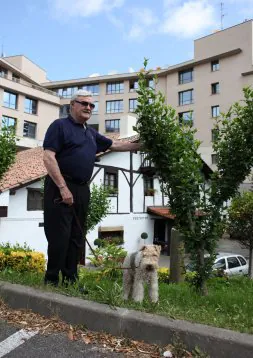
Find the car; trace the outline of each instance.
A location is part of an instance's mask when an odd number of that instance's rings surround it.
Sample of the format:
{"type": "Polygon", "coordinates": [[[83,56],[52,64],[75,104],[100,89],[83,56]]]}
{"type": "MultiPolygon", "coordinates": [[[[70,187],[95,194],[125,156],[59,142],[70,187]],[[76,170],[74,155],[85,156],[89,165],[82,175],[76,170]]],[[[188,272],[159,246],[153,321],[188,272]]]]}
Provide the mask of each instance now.
{"type": "MultiPolygon", "coordinates": [[[[244,256],[238,254],[221,252],[216,254],[216,258],[213,265],[213,270],[222,270],[227,276],[242,275],[247,275],[248,273],[248,263],[244,256]]],[[[189,262],[186,266],[186,271],[193,271],[194,269],[193,264],[189,262]]],[[[209,255],[207,254],[203,257],[207,258],[209,255]]]]}

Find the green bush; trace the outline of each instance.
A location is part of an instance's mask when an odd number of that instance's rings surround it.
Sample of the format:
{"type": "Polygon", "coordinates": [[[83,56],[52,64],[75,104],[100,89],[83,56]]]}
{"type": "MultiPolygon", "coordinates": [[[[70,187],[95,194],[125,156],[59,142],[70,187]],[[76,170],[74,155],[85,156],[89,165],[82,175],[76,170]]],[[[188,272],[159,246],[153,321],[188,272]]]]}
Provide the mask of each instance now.
{"type": "Polygon", "coordinates": [[[169,276],[170,272],[169,268],[165,267],[162,267],[158,269],[158,279],[159,283],[168,283],[169,281],[169,276]]]}

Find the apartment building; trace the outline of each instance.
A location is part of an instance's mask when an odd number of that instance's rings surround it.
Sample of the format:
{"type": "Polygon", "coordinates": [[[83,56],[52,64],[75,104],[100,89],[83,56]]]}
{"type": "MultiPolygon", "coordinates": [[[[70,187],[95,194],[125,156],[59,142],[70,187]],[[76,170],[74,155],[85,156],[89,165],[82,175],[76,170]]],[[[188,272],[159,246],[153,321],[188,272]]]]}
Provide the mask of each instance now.
{"type": "Polygon", "coordinates": [[[17,145],[19,149],[23,149],[35,147],[41,145],[47,128],[52,121],[59,116],[60,98],[53,92],[40,85],[41,82],[46,82],[46,72],[37,65],[24,56],[13,56],[9,57],[0,58],[0,128],[5,126],[10,127],[14,127],[18,141],[17,145]]]}
{"type": "MultiPolygon", "coordinates": [[[[242,90],[244,86],[253,85],[253,21],[251,20],[221,31],[218,31],[194,41],[194,59],[189,61],[172,66],[165,69],[156,69],[151,74],[150,85],[153,85],[152,77],[155,73],[159,79],[155,89],[161,91],[165,96],[168,104],[175,108],[183,121],[193,120],[194,126],[198,129],[197,136],[202,142],[201,147],[201,154],[206,163],[211,166],[215,165],[215,156],[212,150],[212,142],[214,118],[219,116],[220,112],[226,112],[232,103],[243,98],[242,90]]],[[[85,89],[91,91],[95,97],[96,107],[90,123],[102,133],[119,132],[129,117],[134,115],[134,111],[137,105],[137,95],[136,90],[138,86],[137,73],[125,73],[113,75],[98,76],[69,80],[57,81],[42,83],[44,87],[53,91],[61,97],[61,115],[66,115],[71,95],[78,89],[85,89]]]]}

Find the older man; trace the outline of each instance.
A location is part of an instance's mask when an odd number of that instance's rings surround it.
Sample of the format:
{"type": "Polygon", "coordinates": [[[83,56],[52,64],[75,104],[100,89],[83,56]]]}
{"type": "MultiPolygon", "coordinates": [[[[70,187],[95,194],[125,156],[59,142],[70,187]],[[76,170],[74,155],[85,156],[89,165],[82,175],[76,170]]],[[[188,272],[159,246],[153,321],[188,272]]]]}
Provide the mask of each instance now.
{"type": "Polygon", "coordinates": [[[113,151],[135,151],[139,149],[139,144],[137,143],[114,141],[101,135],[94,129],[88,126],[87,123],[95,106],[94,101],[90,92],[78,90],[71,99],[70,106],[70,114],[67,118],[57,119],[48,128],[44,141],[44,163],[48,173],[45,180],[44,193],[44,228],[48,243],[48,257],[47,270],[45,276],[45,283],[50,283],[54,285],[58,285],[59,279],[59,272],[62,271],[63,281],[72,283],[76,281],[77,277],[77,267],[80,248],[83,244],[82,234],[75,216],[75,212],[80,223],[84,227],[90,196],[90,192],[88,183],[91,177],[93,171],[96,153],[103,152],[109,149],[113,151]]]}

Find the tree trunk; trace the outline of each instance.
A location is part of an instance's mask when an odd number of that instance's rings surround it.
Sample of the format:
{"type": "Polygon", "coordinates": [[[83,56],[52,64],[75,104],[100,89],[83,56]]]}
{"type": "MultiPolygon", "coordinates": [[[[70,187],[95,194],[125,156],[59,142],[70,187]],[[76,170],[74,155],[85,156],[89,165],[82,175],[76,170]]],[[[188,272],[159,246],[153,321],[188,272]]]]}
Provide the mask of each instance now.
{"type": "MultiPolygon", "coordinates": [[[[203,273],[204,267],[205,266],[204,259],[204,243],[201,243],[201,246],[198,251],[198,264],[199,272],[202,273],[203,273]]],[[[201,294],[201,295],[206,296],[208,295],[208,292],[206,282],[203,276],[204,275],[199,275],[199,286],[198,288],[201,294]]]]}
{"type": "Polygon", "coordinates": [[[253,245],[251,244],[250,243],[249,256],[249,266],[248,275],[250,279],[253,279],[253,245]]]}
{"type": "Polygon", "coordinates": [[[183,281],[184,279],[183,272],[184,274],[184,247],[183,236],[180,232],[173,228],[172,227],[171,234],[170,256],[170,280],[168,280],[172,283],[178,283],[183,281]]]}

